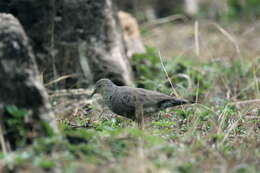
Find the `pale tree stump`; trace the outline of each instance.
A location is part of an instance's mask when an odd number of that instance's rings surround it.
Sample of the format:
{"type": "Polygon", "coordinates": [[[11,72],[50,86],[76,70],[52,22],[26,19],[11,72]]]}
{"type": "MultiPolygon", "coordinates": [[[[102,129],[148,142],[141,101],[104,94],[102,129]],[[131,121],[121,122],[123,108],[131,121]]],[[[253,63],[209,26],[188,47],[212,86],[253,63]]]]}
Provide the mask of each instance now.
{"type": "Polygon", "coordinates": [[[130,59],[134,54],[140,54],[145,53],[145,48],[142,41],[141,37],[137,20],[130,14],[123,11],[119,11],[117,14],[118,14],[119,19],[124,31],[123,33],[125,44],[126,42],[126,49],[127,55],[130,59]]]}

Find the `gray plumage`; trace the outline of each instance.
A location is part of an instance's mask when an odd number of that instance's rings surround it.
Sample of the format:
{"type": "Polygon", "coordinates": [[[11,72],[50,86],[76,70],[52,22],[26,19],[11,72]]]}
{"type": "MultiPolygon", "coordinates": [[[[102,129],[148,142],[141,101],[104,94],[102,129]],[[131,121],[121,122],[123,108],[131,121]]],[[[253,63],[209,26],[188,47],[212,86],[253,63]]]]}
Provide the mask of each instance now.
{"type": "Polygon", "coordinates": [[[150,113],[154,113],[166,108],[175,106],[180,105],[191,103],[191,102],[184,100],[175,98],[171,96],[161,93],[140,88],[134,88],[126,86],[118,86],[108,79],[102,79],[96,82],[96,86],[94,92],[90,95],[92,96],[96,93],[101,94],[106,105],[109,107],[111,111],[117,114],[134,120],[136,119],[135,114],[137,106],[142,105],[143,113],[146,114],[150,113]]]}

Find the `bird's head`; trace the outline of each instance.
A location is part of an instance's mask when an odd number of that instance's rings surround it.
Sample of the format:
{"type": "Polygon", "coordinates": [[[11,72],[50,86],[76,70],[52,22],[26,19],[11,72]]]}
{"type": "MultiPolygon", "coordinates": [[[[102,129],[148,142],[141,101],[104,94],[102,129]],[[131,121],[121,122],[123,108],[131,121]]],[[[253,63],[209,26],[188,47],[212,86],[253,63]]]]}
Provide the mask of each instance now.
{"type": "Polygon", "coordinates": [[[93,92],[90,97],[91,97],[97,93],[102,95],[103,97],[104,93],[105,95],[107,91],[108,93],[111,88],[112,90],[115,85],[111,80],[107,79],[101,79],[97,81],[95,85],[95,88],[93,92]]]}

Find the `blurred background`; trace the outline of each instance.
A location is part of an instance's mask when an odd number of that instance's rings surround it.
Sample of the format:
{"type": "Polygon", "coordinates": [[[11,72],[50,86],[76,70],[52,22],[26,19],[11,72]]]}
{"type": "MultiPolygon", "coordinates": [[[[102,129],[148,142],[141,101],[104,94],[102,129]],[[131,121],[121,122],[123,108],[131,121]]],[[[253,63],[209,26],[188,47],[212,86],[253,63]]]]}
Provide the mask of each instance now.
{"type": "Polygon", "coordinates": [[[259,18],[260,14],[260,0],[174,0],[144,0],[140,1],[136,0],[116,0],[119,9],[131,13],[138,21],[141,26],[141,31],[145,45],[159,48],[161,50],[162,54],[169,58],[172,56],[193,56],[196,50],[194,49],[195,45],[194,38],[195,21],[199,21],[197,29],[199,49],[196,55],[203,59],[206,58],[218,58],[228,56],[234,57],[238,52],[250,58],[257,56],[260,52],[259,46],[260,40],[259,18]]]}
{"type": "Polygon", "coordinates": [[[194,17],[217,19],[232,18],[238,18],[243,17],[251,20],[255,20],[259,15],[259,0],[220,0],[216,1],[208,0],[169,0],[171,1],[163,0],[144,0],[140,1],[136,0],[115,0],[116,4],[123,10],[134,14],[139,20],[143,21],[152,20],[152,19],[164,17],[178,13],[185,14],[194,17]]]}

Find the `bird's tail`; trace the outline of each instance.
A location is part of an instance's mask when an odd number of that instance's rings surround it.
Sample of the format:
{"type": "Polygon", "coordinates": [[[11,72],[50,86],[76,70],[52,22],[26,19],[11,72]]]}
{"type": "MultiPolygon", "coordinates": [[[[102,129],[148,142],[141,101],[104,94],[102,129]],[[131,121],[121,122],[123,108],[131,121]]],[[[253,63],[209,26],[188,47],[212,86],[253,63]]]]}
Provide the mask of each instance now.
{"type": "Polygon", "coordinates": [[[195,102],[182,99],[177,99],[173,98],[175,99],[170,99],[161,101],[159,104],[160,104],[159,107],[163,109],[165,108],[172,107],[180,105],[188,104],[192,104],[195,103],[195,102]]]}

